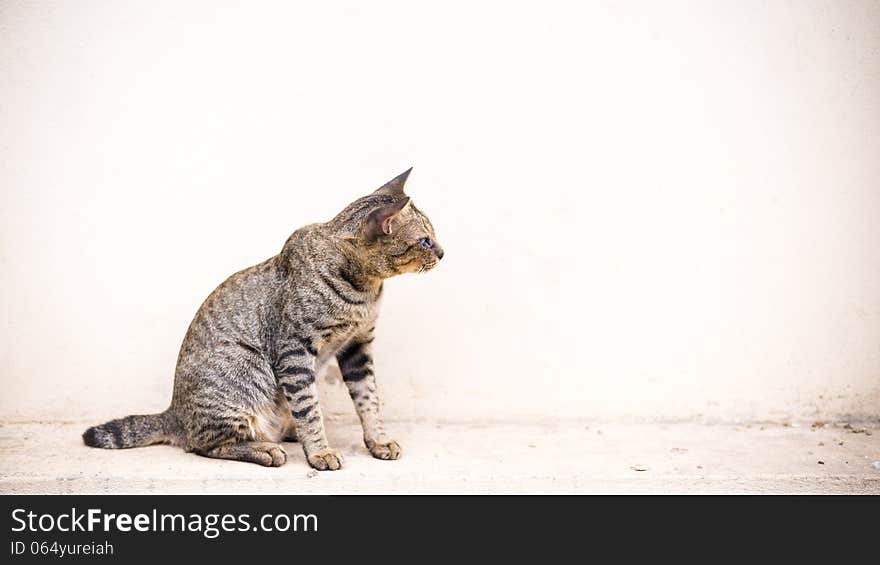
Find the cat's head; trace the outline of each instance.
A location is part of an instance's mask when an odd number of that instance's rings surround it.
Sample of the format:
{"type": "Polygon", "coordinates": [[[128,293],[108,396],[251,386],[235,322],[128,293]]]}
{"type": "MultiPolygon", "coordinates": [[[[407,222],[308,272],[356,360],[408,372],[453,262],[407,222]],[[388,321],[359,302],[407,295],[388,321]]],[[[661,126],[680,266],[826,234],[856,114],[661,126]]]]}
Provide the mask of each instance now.
{"type": "Polygon", "coordinates": [[[404,193],[404,186],[411,170],[409,169],[368,195],[357,200],[351,204],[333,220],[346,235],[345,239],[366,271],[383,278],[411,272],[426,272],[435,267],[444,255],[444,250],[437,241],[434,229],[428,217],[416,207],[411,198],[404,193]]]}

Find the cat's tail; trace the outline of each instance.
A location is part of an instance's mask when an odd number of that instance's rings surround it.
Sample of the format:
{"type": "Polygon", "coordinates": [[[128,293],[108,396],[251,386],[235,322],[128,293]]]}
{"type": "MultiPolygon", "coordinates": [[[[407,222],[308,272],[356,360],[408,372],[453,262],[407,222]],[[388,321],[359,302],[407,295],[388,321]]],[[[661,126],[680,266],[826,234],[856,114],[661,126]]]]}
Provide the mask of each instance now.
{"type": "Polygon", "coordinates": [[[109,449],[116,449],[146,446],[163,443],[176,443],[178,423],[169,410],[160,414],[144,415],[133,415],[118,419],[87,429],[82,436],[84,443],[88,446],[109,449]]]}

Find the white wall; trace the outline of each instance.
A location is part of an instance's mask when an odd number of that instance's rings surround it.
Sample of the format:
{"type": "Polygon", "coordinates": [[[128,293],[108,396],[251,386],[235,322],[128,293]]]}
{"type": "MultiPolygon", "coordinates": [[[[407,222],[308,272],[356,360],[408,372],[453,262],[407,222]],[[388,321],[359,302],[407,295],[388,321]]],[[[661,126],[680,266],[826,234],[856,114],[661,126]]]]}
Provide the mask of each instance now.
{"type": "MultiPolygon", "coordinates": [[[[380,378],[389,417],[462,418],[562,417],[567,418],[777,418],[880,413],[880,8],[877,2],[506,2],[419,3],[7,2],[0,4],[0,322],[0,415],[9,418],[102,418],[166,407],[180,340],[201,300],[227,275],[278,252],[288,234],[303,223],[328,219],[345,204],[413,164],[409,192],[433,220],[448,257],[429,275],[390,280],[377,344],[380,378]]],[[[331,412],[350,412],[339,384],[325,386],[331,412]]]]}

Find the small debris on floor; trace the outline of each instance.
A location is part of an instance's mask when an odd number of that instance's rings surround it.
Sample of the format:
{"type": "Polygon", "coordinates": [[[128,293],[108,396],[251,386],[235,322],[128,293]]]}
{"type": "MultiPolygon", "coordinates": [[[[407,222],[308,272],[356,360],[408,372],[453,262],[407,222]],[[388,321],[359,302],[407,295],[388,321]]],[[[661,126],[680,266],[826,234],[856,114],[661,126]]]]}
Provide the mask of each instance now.
{"type": "Polygon", "coordinates": [[[842,427],[851,431],[851,433],[858,434],[864,434],[868,436],[872,435],[871,431],[863,427],[855,427],[848,423],[842,427]]]}
{"type": "Polygon", "coordinates": [[[528,444],[528,447],[531,448],[536,448],[536,445],[534,444],[528,444]]]}
{"type": "Polygon", "coordinates": [[[827,422],[821,420],[816,420],[818,421],[814,421],[810,428],[824,428],[827,424],[827,422]]]}
{"type": "Polygon", "coordinates": [[[318,473],[315,469],[311,469],[306,473],[306,477],[309,478],[313,478],[317,476],[319,474],[318,473]]]}
{"type": "Polygon", "coordinates": [[[648,468],[642,465],[634,465],[630,467],[630,468],[635,471],[641,472],[649,470],[648,469],[648,468]]]}
{"type": "Polygon", "coordinates": [[[820,460],[816,462],[820,465],[824,465],[825,463],[824,461],[820,460]]]}
{"type": "Polygon", "coordinates": [[[871,463],[871,467],[876,470],[880,471],[880,460],[876,461],[874,461],[871,463]]]}
{"type": "Polygon", "coordinates": [[[704,466],[699,465],[697,465],[697,469],[701,469],[702,471],[703,467],[704,466]]]}
{"type": "Polygon", "coordinates": [[[823,446],[825,445],[824,442],[818,442],[818,446],[823,446]]]}
{"type": "Polygon", "coordinates": [[[671,452],[676,453],[684,453],[688,451],[686,448],[672,447],[671,450],[671,452]]]}

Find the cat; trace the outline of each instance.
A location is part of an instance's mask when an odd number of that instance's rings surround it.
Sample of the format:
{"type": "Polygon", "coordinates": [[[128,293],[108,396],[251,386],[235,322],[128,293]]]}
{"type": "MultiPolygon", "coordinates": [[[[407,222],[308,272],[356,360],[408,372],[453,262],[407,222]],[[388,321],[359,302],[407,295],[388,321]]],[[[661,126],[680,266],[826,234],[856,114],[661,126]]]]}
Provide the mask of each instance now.
{"type": "Polygon", "coordinates": [[[161,414],[129,416],[87,429],[82,437],[87,446],[114,449],[170,443],[202,456],[251,462],[276,468],[288,460],[280,441],[300,441],[308,464],[318,470],[337,470],[343,466],[343,453],[328,446],[315,383],[317,371],[334,356],[360,419],[366,448],[377,459],[396,460],[402,455],[399,444],[387,436],[381,419],[371,349],[385,278],[409,272],[427,272],[436,266],[444,255],[429,219],[403,191],[411,168],[373,192],[352,202],[329,222],[308,225],[293,232],[278,255],[231,276],[209,295],[194,317],[179,352],[170,407],[161,414]]]}

